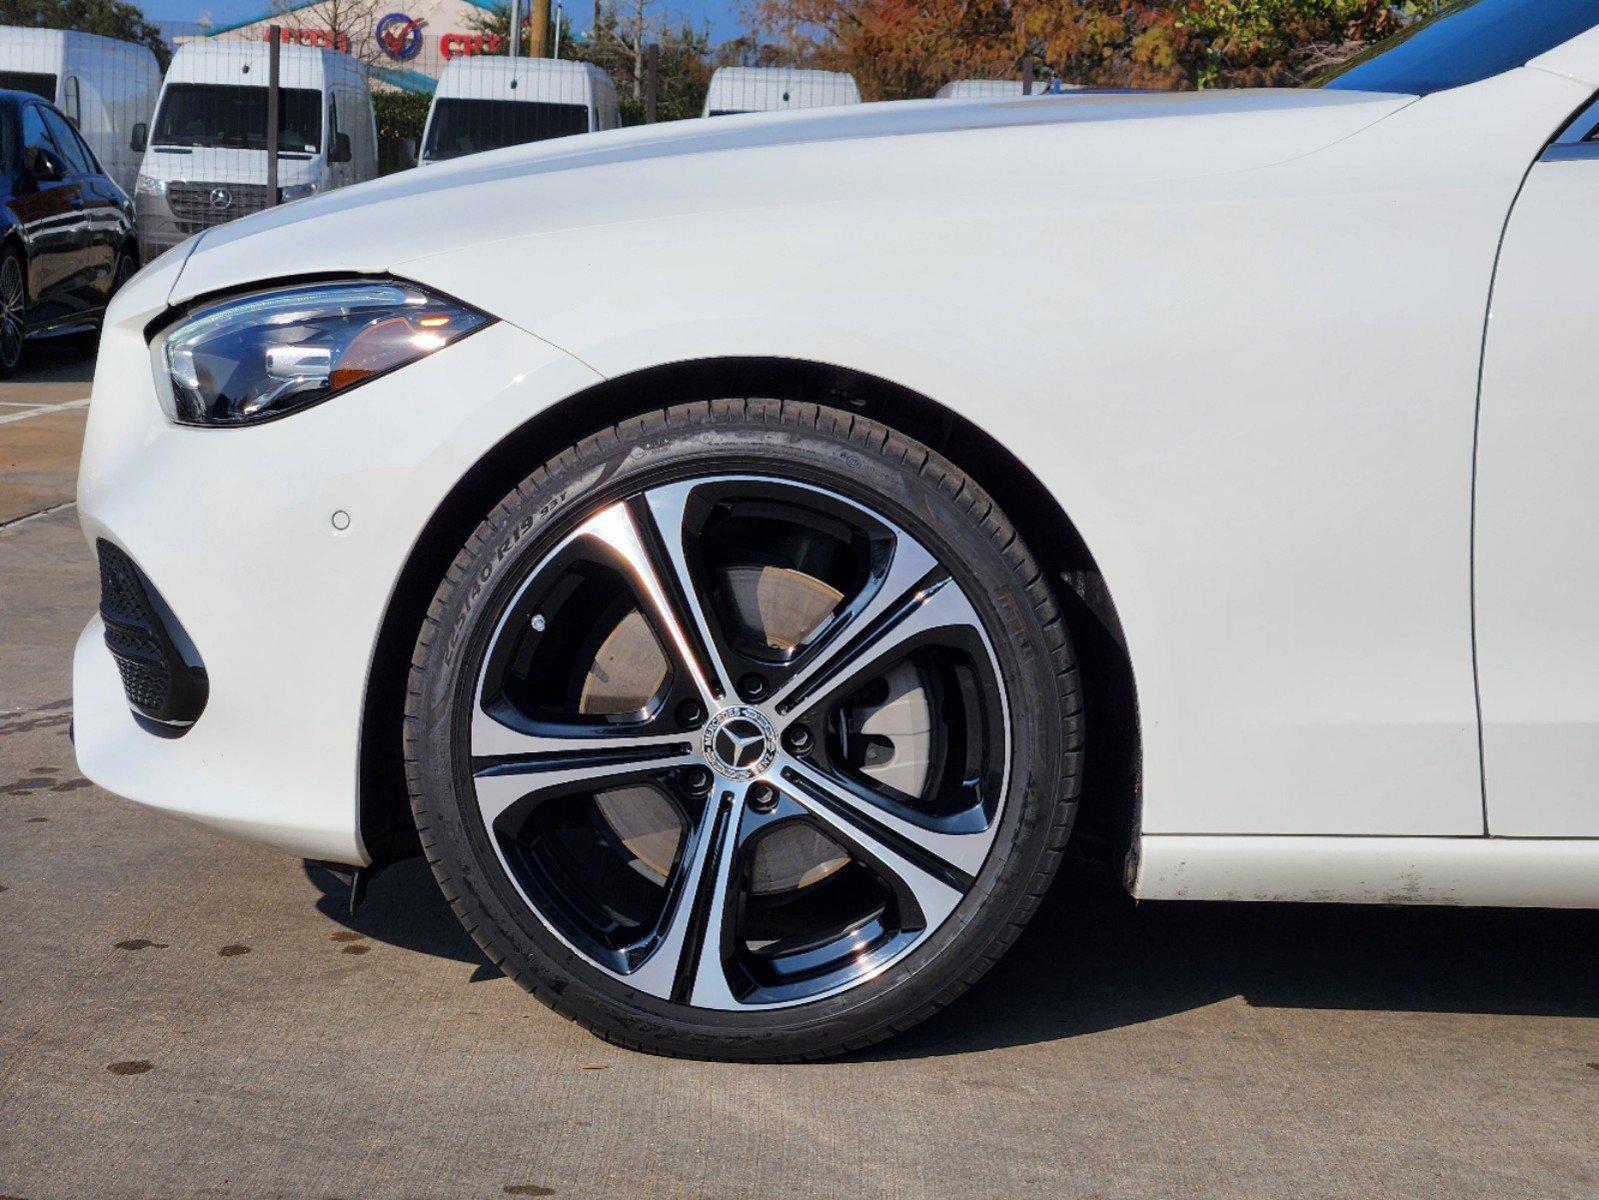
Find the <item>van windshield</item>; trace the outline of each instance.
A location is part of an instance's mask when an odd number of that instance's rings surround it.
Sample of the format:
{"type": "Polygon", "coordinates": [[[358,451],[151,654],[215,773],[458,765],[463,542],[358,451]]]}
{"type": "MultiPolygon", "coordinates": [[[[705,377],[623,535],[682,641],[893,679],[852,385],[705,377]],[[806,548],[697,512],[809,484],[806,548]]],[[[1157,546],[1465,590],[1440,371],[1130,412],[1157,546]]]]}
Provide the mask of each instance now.
{"type": "Polygon", "coordinates": [[[430,160],[442,160],[499,148],[587,132],[589,128],[588,108],[584,105],[523,101],[466,99],[435,99],[423,155],[430,160]]]}
{"type": "Polygon", "coordinates": [[[36,95],[53,103],[56,97],[57,78],[54,74],[13,71],[0,71],[0,89],[26,92],[36,95]]]}
{"type": "MultiPolygon", "coordinates": [[[[162,97],[151,143],[164,146],[262,150],[266,148],[267,88],[260,86],[175,83],[167,85],[162,97]]],[[[310,89],[284,88],[279,93],[279,153],[315,154],[321,146],[321,93],[310,89]]]]}

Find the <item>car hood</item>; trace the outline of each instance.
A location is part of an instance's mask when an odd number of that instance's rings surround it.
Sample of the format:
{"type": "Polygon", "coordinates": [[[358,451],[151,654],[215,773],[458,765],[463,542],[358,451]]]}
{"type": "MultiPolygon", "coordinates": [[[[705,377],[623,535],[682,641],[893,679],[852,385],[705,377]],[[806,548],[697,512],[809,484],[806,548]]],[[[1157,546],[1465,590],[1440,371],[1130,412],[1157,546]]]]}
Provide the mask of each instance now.
{"type": "MultiPolygon", "coordinates": [[[[1084,93],[967,101],[912,101],[686,121],[586,135],[501,150],[407,171],[251,216],[207,232],[197,240],[171,294],[171,302],[263,280],[333,272],[401,273],[405,263],[487,242],[618,222],[668,219],[675,214],[858,198],[913,202],[916,191],[957,184],[969,188],[996,161],[1024,165],[1030,157],[1070,155],[1084,181],[1122,184],[1253,169],[1317,151],[1412,103],[1415,97],[1323,90],[1243,90],[1199,93],[1084,93]]],[[[1015,187],[1014,171],[992,185],[1015,187]]]]}

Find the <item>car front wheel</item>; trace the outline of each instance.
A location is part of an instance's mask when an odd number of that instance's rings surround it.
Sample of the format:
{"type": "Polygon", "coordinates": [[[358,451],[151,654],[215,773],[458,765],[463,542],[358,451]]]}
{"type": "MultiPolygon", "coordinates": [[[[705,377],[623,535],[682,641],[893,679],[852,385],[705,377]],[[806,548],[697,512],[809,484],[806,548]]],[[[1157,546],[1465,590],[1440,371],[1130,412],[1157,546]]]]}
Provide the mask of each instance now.
{"type": "Polygon", "coordinates": [[[1004,515],[973,482],[924,446],[852,414],[808,404],[733,400],[686,405],[624,422],[561,453],[509,494],[468,539],[438,590],[415,648],[405,722],[407,772],[421,841],[447,898],[493,961],[545,1001],[617,1043],[663,1053],[741,1059],[814,1057],[864,1045],[911,1026],[954,998],[993,963],[1019,932],[1054,873],[1070,827],[1080,772],[1081,700],[1070,642],[1044,578],[1004,515]]]}
{"type": "Polygon", "coordinates": [[[26,299],[25,266],[20,252],[13,247],[0,251],[0,379],[9,378],[16,372],[22,360],[25,337],[26,299]]]}

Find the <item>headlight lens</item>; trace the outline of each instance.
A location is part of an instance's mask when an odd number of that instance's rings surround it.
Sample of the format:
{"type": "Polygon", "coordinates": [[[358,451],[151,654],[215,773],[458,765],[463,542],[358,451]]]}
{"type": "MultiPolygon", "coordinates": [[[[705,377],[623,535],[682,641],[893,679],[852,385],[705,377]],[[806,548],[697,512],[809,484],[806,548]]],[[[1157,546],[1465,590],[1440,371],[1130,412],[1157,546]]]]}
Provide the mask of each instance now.
{"type": "Polygon", "coordinates": [[[316,403],[432,353],[492,323],[487,315],[408,283],[364,280],[288,287],[233,298],[196,309],[156,337],[151,348],[169,416],[180,423],[200,425],[240,425],[269,419],[316,403]]]}
{"type": "Polygon", "coordinates": [[[141,174],[136,177],[135,191],[136,195],[160,197],[166,195],[168,181],[141,174]]]}
{"type": "Polygon", "coordinates": [[[319,185],[313,181],[304,183],[284,186],[279,189],[280,202],[285,203],[315,195],[319,189],[319,185]]]}

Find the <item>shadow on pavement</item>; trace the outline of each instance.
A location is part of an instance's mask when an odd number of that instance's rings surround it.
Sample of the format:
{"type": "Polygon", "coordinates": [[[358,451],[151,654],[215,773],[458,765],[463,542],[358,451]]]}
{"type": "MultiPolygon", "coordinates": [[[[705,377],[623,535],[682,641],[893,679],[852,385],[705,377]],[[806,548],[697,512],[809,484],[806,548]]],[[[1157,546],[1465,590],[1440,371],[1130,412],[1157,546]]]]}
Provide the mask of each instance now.
{"type": "Polygon", "coordinates": [[[348,910],[349,891],[347,882],[317,863],[304,863],[306,876],[322,894],[316,903],[317,911],[340,925],[374,939],[415,951],[475,966],[471,983],[503,976],[468,935],[445,900],[425,860],[413,857],[386,868],[371,883],[361,907],[352,915],[348,910]]]}
{"type": "MultiPolygon", "coordinates": [[[[1599,1016],[1599,915],[1585,911],[1132,901],[1106,872],[1071,861],[1022,936],[989,975],[951,1007],[906,1034],[854,1056],[858,1061],[910,1059],[1041,1043],[1145,1022],[1237,997],[1261,1007],[1584,1017],[1599,1016]]],[[[474,981],[501,975],[456,921],[424,862],[415,858],[388,868],[373,882],[364,905],[350,918],[345,885],[321,868],[306,872],[324,893],[317,908],[332,919],[373,939],[475,965],[474,981]]]]}
{"type": "Polygon", "coordinates": [[[12,383],[17,385],[29,383],[80,383],[86,385],[92,383],[98,341],[94,336],[84,335],[65,338],[27,342],[24,359],[12,383]]]}
{"type": "Polygon", "coordinates": [[[903,1036],[856,1057],[902,1059],[1039,1043],[1160,1018],[1238,996],[1258,1007],[1591,1017],[1599,1014],[1599,919],[1587,911],[1134,901],[1107,876],[1081,863],[1069,863],[1032,922],[1004,959],[959,1002],[903,1036]]]}

